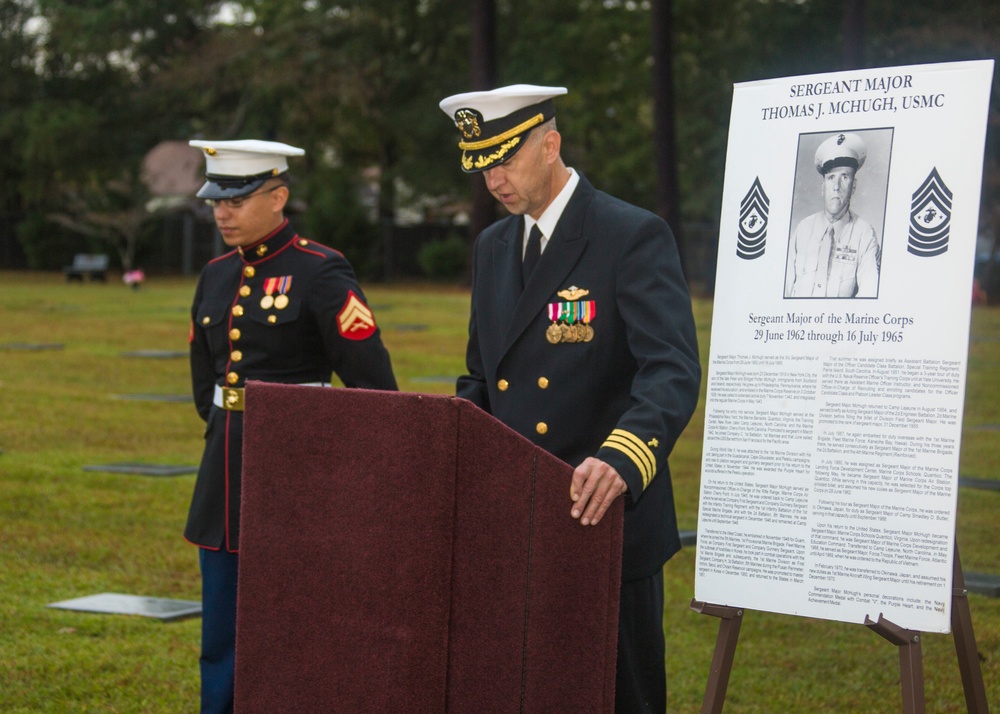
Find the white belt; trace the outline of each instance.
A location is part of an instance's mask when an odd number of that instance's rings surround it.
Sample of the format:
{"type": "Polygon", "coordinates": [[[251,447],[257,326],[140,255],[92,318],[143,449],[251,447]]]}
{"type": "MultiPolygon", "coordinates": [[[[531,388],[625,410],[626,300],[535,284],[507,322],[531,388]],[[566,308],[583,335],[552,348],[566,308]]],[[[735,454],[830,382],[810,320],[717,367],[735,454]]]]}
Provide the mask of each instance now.
{"type": "MultiPolygon", "coordinates": [[[[224,387],[215,384],[213,401],[214,405],[222,409],[230,411],[243,411],[244,407],[244,388],[224,387]]],[[[325,382],[312,382],[308,383],[302,383],[295,386],[330,387],[332,384],[325,382]]]]}

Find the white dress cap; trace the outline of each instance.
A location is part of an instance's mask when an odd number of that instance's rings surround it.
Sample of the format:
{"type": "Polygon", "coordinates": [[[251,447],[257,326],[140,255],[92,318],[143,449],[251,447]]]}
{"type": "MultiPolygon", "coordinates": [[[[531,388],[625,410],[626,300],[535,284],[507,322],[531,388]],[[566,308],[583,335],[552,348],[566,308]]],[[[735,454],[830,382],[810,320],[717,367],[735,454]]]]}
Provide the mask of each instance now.
{"type": "Polygon", "coordinates": [[[441,110],[452,119],[463,137],[458,146],[462,149],[461,164],[464,172],[474,173],[486,170],[510,160],[525,143],[525,139],[532,129],[553,117],[555,113],[553,98],[568,93],[566,88],[518,84],[487,91],[468,92],[447,97],[439,103],[441,110]]]}
{"type": "Polygon", "coordinates": [[[566,87],[552,87],[522,84],[518,84],[487,91],[469,92],[453,95],[442,100],[438,105],[446,115],[452,118],[459,109],[470,108],[477,110],[487,122],[504,117],[518,110],[567,93],[566,87]]]}
{"type": "Polygon", "coordinates": [[[190,140],[190,146],[202,149],[206,156],[206,174],[212,176],[246,177],[259,175],[268,172],[276,175],[286,172],[288,168],[286,157],[305,155],[303,149],[278,142],[254,140],[211,141],[201,140],[190,140]]]}
{"type": "Polygon", "coordinates": [[[864,165],[867,155],[867,150],[863,139],[856,133],[840,133],[825,140],[817,149],[815,156],[815,165],[818,172],[823,175],[835,167],[843,166],[852,167],[857,171],[864,165]]]}

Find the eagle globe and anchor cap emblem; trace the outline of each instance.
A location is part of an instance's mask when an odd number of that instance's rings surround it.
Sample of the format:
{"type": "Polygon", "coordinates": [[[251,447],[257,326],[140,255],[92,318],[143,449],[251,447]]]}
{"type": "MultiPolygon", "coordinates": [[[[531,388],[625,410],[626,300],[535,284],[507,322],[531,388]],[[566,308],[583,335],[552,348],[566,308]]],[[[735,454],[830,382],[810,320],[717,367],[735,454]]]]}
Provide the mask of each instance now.
{"type": "Polygon", "coordinates": [[[455,114],[455,124],[466,140],[474,139],[480,136],[482,132],[480,124],[482,119],[482,115],[474,109],[468,108],[459,109],[455,114]]]}

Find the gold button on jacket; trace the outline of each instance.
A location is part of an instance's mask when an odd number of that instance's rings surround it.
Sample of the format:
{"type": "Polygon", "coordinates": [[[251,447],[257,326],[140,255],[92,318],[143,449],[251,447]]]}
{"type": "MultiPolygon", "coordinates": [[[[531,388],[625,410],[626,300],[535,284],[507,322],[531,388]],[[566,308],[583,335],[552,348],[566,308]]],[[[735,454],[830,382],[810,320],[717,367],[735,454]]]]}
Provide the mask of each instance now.
{"type": "Polygon", "coordinates": [[[456,383],[456,396],[465,398],[567,464],[576,465],[593,456],[615,468],[628,485],[632,500],[624,514],[621,579],[626,581],[658,575],[665,561],[680,548],[666,445],[675,443],[697,405],[700,382],[697,333],[674,239],[666,223],[647,211],[624,203],[596,189],[578,171],[578,181],[528,287],[523,286],[519,261],[526,219],[516,214],[500,219],[480,233],[474,251],[466,373],[456,383]],[[562,339],[551,342],[552,311],[566,301],[580,308],[593,301],[589,341],[562,339]],[[507,393],[498,390],[500,376],[511,382],[507,393]],[[658,447],[648,445],[655,437],[658,447]]]}
{"type": "Polygon", "coordinates": [[[332,371],[345,383],[375,389],[396,389],[389,358],[378,332],[364,339],[351,339],[335,317],[344,307],[348,294],[365,303],[364,295],[345,257],[330,248],[312,241],[302,248],[293,227],[287,222],[275,233],[241,253],[234,249],[205,265],[190,309],[195,321],[190,343],[191,379],[198,414],[206,421],[205,448],[185,528],[186,540],[206,548],[238,551],[240,530],[242,389],[248,381],[295,383],[329,382],[332,371]],[[284,279],[284,296],[288,301],[283,310],[269,309],[262,304],[265,280],[271,286],[284,279]],[[223,408],[218,410],[215,396],[221,386],[223,408]],[[313,316],[327,316],[332,319],[315,320],[313,316]]]}
{"type": "Polygon", "coordinates": [[[500,379],[497,386],[500,391],[505,391],[508,389],[509,385],[508,381],[504,379],[500,379]]]}

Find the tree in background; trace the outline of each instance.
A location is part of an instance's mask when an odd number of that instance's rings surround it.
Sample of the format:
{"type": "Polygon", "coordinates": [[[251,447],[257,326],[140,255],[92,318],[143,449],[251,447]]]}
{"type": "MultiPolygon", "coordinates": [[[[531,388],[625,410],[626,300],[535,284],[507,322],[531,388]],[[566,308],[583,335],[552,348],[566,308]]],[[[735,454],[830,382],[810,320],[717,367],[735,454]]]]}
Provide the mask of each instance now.
{"type": "Polygon", "coordinates": [[[105,250],[112,250],[117,254],[123,271],[129,271],[137,267],[135,261],[137,249],[148,214],[145,204],[148,197],[141,182],[127,176],[119,180],[112,180],[92,185],[66,184],[61,187],[61,210],[48,215],[47,219],[74,233],[90,239],[91,244],[105,250]]]}
{"type": "MultiPolygon", "coordinates": [[[[30,265],[40,268],[45,258],[61,260],[82,247],[102,248],[98,230],[81,247],[79,238],[60,230],[72,213],[92,215],[108,202],[107,188],[138,176],[140,160],[174,118],[174,114],[153,112],[143,93],[169,56],[185,52],[192,38],[200,32],[214,4],[179,0],[166,11],[154,0],[63,2],[56,0],[0,0],[0,40],[11,71],[2,73],[0,84],[5,109],[0,124],[0,153],[3,163],[3,224],[13,225],[30,265]],[[82,204],[96,199],[93,210],[82,204]]],[[[127,193],[142,201],[141,186],[127,193]]],[[[132,204],[123,208],[132,212],[141,208],[132,204]]]]}
{"type": "MultiPolygon", "coordinates": [[[[432,194],[454,190],[451,167],[442,149],[449,128],[435,105],[449,83],[463,79],[454,69],[464,65],[464,48],[468,41],[468,22],[455,22],[456,16],[465,19],[465,4],[459,0],[427,0],[418,3],[395,0],[289,3],[282,0],[244,1],[234,23],[218,27],[160,78],[163,90],[189,99],[177,105],[187,114],[189,133],[215,138],[257,137],[285,141],[306,149],[305,160],[295,166],[296,196],[321,209],[306,216],[306,225],[318,240],[333,242],[359,266],[371,265],[393,224],[401,182],[432,194]],[[349,232],[331,218],[329,197],[319,195],[333,186],[340,201],[351,201],[362,189],[362,176],[377,183],[372,221],[362,227],[352,218],[349,232]],[[345,183],[345,172],[354,178],[353,192],[345,183]]],[[[356,206],[343,205],[347,214],[356,215],[356,206]]]]}
{"type": "Polygon", "coordinates": [[[0,208],[0,261],[7,265],[13,264],[17,227],[28,220],[26,203],[22,186],[29,168],[24,163],[20,150],[25,138],[21,129],[33,98],[38,94],[41,80],[33,65],[39,50],[39,36],[30,29],[35,10],[24,3],[0,0],[0,55],[4,63],[0,76],[0,106],[4,107],[0,119],[0,208]]]}
{"type": "Polygon", "coordinates": [[[679,178],[678,174],[677,135],[673,63],[674,5],[673,0],[657,0],[652,3],[652,10],[650,19],[652,38],[652,92],[654,103],[654,161],[657,174],[657,192],[656,203],[657,213],[671,225],[677,241],[681,262],[686,274],[690,275],[681,215],[679,178]]]}
{"type": "MultiPolygon", "coordinates": [[[[295,191],[307,208],[302,220],[314,237],[347,247],[355,260],[378,262],[403,188],[429,196],[469,197],[469,182],[454,166],[454,130],[436,107],[441,97],[471,88],[470,52],[485,51],[473,41],[470,4],[459,0],[253,0],[207,3],[190,0],[0,0],[0,99],[5,109],[0,119],[0,261],[10,261],[10,235],[15,229],[33,265],[73,239],[47,216],[66,213],[65,196],[137,174],[142,155],[163,139],[259,137],[283,140],[308,149],[295,191]],[[377,182],[377,204],[364,219],[352,201],[364,178],[377,182]]],[[[689,248],[709,240],[719,216],[733,82],[837,70],[849,63],[879,66],[1000,56],[1000,4],[992,0],[891,0],[835,4],[811,0],[671,0],[678,201],[689,248]]],[[[566,160],[611,193],[652,210],[658,209],[653,137],[664,122],[653,110],[653,12],[666,6],[638,0],[476,0],[492,6],[496,48],[496,85],[523,82],[564,85],[572,91],[560,101],[560,129],[566,137],[566,160]]],[[[998,206],[998,91],[994,92],[983,206],[998,206]]]]}
{"type": "MultiPolygon", "coordinates": [[[[469,91],[491,90],[497,87],[497,13],[496,0],[474,0],[470,3],[471,15],[471,30],[468,50],[470,74],[469,91]]],[[[474,239],[480,232],[496,220],[497,212],[496,203],[486,186],[481,176],[474,175],[469,178],[472,201],[472,212],[470,224],[470,239],[474,239]]]]}

